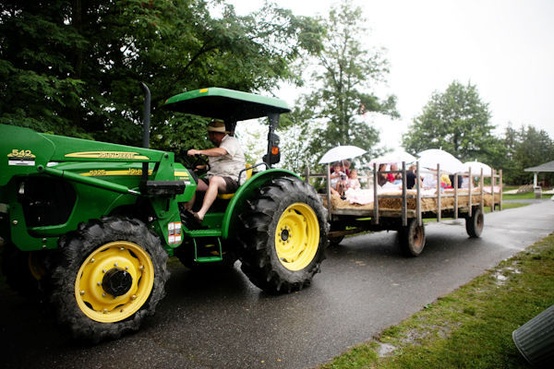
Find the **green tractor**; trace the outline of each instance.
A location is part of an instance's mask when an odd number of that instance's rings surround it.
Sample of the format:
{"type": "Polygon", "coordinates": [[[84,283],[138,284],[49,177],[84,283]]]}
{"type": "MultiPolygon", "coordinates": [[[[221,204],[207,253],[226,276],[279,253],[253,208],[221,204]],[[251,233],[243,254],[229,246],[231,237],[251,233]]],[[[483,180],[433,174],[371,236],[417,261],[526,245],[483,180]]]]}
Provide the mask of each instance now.
{"type": "Polygon", "coordinates": [[[149,90],[143,85],[146,94],[143,148],[46,134],[11,125],[0,125],[0,236],[3,273],[8,284],[19,292],[41,296],[52,305],[59,322],[70,329],[74,337],[94,342],[117,338],[127,332],[138,330],[144,318],[154,313],[157,304],[164,296],[164,286],[168,278],[167,259],[174,256],[189,267],[229,264],[240,260],[242,270],[255,285],[271,294],[287,293],[307,287],[323,262],[328,230],[326,211],[314,189],[292,172],[272,167],[279,159],[277,128],[280,114],[291,111],[282,100],[220,88],[209,88],[182,93],[168,99],[162,107],[177,112],[224,120],[228,131],[233,132],[238,122],[267,116],[269,122],[267,152],[262,163],[255,163],[236,176],[244,179],[236,192],[218,199],[204,219],[201,227],[186,219],[181,207],[195,195],[199,176],[194,171],[198,163],[183,164],[176,162],[174,153],[149,149],[149,90]]]}

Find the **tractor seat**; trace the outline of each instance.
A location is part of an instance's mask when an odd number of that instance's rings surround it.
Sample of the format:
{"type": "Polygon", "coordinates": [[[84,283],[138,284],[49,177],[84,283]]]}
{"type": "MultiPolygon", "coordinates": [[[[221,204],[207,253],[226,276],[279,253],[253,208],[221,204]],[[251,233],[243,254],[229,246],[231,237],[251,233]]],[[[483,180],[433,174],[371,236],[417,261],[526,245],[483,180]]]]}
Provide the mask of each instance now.
{"type": "MultiPolygon", "coordinates": [[[[239,172],[238,177],[239,187],[244,182],[249,179],[252,175],[253,169],[252,165],[247,163],[244,169],[243,169],[239,172]]],[[[236,193],[226,193],[224,194],[218,194],[218,199],[226,200],[230,200],[234,195],[236,193]]]]}

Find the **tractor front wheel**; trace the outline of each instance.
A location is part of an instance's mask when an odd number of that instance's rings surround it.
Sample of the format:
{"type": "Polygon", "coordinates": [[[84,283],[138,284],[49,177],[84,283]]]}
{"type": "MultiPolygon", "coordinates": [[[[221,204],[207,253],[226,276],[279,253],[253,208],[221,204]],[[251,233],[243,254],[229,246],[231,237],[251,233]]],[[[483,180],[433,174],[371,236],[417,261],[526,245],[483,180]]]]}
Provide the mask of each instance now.
{"type": "Polygon", "coordinates": [[[328,227],[325,210],[315,190],[303,181],[295,178],[280,178],[274,180],[259,190],[255,198],[249,201],[250,206],[241,216],[243,229],[238,233],[240,242],[243,247],[240,257],[243,271],[255,285],[269,293],[287,293],[299,290],[309,285],[313,277],[320,269],[320,265],[324,257],[328,227]]]}
{"type": "Polygon", "coordinates": [[[56,309],[59,322],[69,327],[75,338],[97,342],[107,339],[115,339],[127,332],[136,331],[145,317],[154,313],[156,306],[164,295],[164,287],[169,275],[167,268],[167,253],[163,249],[158,238],[150,232],[144,223],[133,219],[106,218],[82,226],[74,233],[63,238],[60,242],[61,258],[52,275],[53,294],[52,301],[56,309]]]}

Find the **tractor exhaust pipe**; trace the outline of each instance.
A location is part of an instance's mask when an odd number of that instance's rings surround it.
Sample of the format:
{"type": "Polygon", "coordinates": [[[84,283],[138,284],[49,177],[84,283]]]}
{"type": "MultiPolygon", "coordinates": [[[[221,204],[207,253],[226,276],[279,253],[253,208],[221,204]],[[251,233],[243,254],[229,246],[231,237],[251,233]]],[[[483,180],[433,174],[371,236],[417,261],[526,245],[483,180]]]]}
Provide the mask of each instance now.
{"type": "Polygon", "coordinates": [[[150,126],[151,104],[151,95],[150,91],[148,87],[145,83],[141,82],[141,86],[144,92],[145,96],[144,100],[143,117],[143,148],[149,148],[150,134],[150,126]]]}
{"type": "MultiPolygon", "coordinates": [[[[143,148],[149,148],[150,134],[150,126],[151,104],[151,93],[148,87],[145,83],[141,82],[141,86],[144,92],[145,97],[144,97],[143,120],[143,148]]],[[[148,162],[142,162],[142,171],[141,175],[142,181],[145,184],[148,179],[149,166],[148,162]]]]}

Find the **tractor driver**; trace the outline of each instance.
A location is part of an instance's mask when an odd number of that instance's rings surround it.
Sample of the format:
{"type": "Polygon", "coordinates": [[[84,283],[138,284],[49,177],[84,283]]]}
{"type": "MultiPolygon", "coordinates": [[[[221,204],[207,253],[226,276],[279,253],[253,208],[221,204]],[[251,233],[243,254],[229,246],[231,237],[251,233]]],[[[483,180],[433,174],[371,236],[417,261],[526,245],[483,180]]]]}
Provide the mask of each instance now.
{"type": "MultiPolygon", "coordinates": [[[[241,146],[236,138],[227,134],[225,123],[221,120],[212,120],[208,126],[208,137],[215,147],[201,150],[193,149],[188,150],[187,155],[191,156],[198,155],[204,155],[208,157],[209,166],[209,170],[205,178],[201,178],[198,182],[197,191],[203,191],[205,194],[201,209],[193,216],[201,223],[205,215],[215,200],[218,194],[231,193],[235,192],[239,186],[238,179],[238,175],[245,166],[245,158],[241,146]]],[[[194,197],[186,207],[190,210],[194,203],[194,197]]]]}

